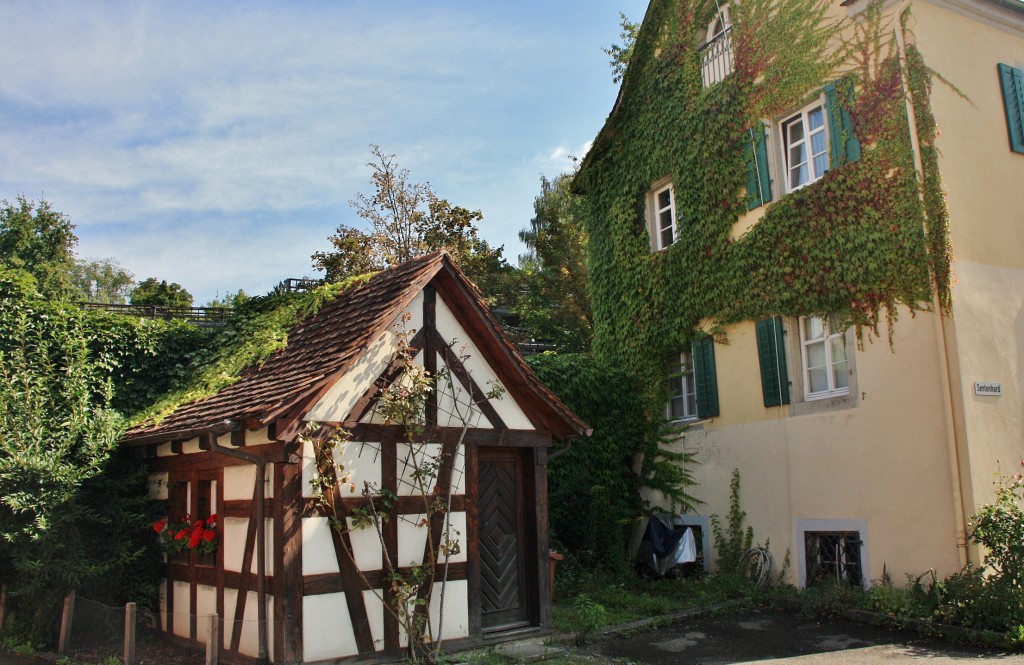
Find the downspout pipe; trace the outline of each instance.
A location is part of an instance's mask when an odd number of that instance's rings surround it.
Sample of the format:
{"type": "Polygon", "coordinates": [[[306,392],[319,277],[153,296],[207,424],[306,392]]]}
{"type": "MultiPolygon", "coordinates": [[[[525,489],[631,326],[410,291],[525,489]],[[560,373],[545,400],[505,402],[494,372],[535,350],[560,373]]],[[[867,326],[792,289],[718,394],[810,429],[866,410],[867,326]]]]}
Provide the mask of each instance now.
{"type": "MultiPolygon", "coordinates": [[[[959,444],[955,420],[953,390],[950,368],[949,347],[944,322],[945,316],[942,311],[937,290],[933,290],[932,305],[935,311],[935,325],[942,384],[943,405],[947,415],[945,422],[947,450],[953,495],[956,545],[961,568],[967,565],[969,561],[967,546],[965,509],[963,501],[962,482],[959,460],[959,444]]],[[[918,185],[917,189],[923,212],[923,223],[927,227],[927,212],[924,207],[924,170],[915,109],[907,75],[908,69],[905,38],[902,27],[903,16],[911,0],[903,0],[895,11],[893,29],[898,51],[911,146],[918,185]]]]}
{"type": "MultiPolygon", "coordinates": [[[[266,593],[266,549],[265,526],[265,496],[266,462],[259,456],[234,448],[229,448],[218,444],[216,435],[207,435],[206,440],[211,451],[248,462],[254,465],[256,469],[255,494],[256,500],[256,534],[258,641],[257,665],[269,665],[266,593]]],[[[224,421],[224,432],[236,431],[242,427],[242,423],[238,421],[224,421]]]]}

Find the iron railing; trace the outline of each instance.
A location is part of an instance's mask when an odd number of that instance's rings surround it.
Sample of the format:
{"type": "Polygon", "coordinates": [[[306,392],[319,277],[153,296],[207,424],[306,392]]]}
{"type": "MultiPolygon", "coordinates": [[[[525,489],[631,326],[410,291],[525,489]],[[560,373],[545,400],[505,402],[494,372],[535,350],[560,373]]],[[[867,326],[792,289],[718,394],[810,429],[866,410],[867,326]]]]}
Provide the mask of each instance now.
{"type": "Polygon", "coordinates": [[[731,26],[716,35],[700,49],[702,79],[705,88],[721,81],[733,71],[733,53],[731,43],[731,26]]]}

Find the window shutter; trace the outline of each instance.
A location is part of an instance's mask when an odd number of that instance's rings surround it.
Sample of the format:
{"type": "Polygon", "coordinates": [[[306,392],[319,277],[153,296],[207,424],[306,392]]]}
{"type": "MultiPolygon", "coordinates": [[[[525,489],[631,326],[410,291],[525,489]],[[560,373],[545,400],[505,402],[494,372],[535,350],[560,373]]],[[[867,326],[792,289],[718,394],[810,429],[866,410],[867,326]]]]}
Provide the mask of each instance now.
{"type": "Polygon", "coordinates": [[[1007,120],[1011,150],[1015,152],[1024,153],[1024,71],[1001,63],[998,65],[1007,120]]]}
{"type": "Polygon", "coordinates": [[[719,416],[719,407],[713,338],[707,336],[693,342],[692,347],[692,355],[698,418],[702,419],[719,416]]]}
{"type": "Polygon", "coordinates": [[[783,405],[790,403],[788,374],[786,366],[785,348],[781,317],[763,320],[756,323],[756,336],[763,393],[764,407],[770,407],[783,405]]]}
{"type": "Polygon", "coordinates": [[[825,85],[826,108],[830,145],[830,166],[834,169],[848,162],[860,160],[861,148],[860,143],[853,131],[852,120],[847,109],[852,102],[852,85],[845,82],[835,81],[825,85]]]}
{"type": "Polygon", "coordinates": [[[748,210],[752,210],[770,201],[772,197],[770,177],[768,166],[767,141],[764,127],[759,123],[749,131],[750,142],[748,142],[746,150],[748,210]]]}

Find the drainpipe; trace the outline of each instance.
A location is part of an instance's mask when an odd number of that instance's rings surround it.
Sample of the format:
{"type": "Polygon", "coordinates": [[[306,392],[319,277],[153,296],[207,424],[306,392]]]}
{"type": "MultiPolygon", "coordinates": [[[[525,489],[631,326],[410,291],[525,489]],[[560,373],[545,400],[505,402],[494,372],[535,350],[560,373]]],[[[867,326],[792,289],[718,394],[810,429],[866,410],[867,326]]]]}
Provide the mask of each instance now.
{"type": "MultiPolygon", "coordinates": [[[[949,346],[944,325],[944,316],[938,298],[937,290],[933,290],[932,298],[936,335],[939,345],[938,352],[941,377],[944,408],[948,416],[945,420],[947,451],[952,483],[957,550],[961,568],[969,563],[966,538],[966,524],[959,459],[959,445],[955,424],[953,384],[950,375],[949,346]]],[[[906,44],[902,28],[902,18],[911,0],[902,0],[894,15],[894,34],[898,49],[903,89],[916,177],[918,184],[918,194],[923,213],[923,224],[927,226],[927,214],[924,207],[924,171],[914,106],[907,76],[906,44]]]]}
{"type": "MultiPolygon", "coordinates": [[[[217,437],[210,435],[207,440],[212,451],[231,457],[244,460],[254,465],[256,469],[255,493],[256,499],[256,540],[258,619],[258,646],[257,665],[269,665],[266,596],[266,553],[265,524],[265,492],[266,462],[258,456],[238,449],[221,446],[217,441],[217,437]]],[[[241,428],[242,423],[237,421],[224,421],[225,431],[235,431],[241,428]]]]}

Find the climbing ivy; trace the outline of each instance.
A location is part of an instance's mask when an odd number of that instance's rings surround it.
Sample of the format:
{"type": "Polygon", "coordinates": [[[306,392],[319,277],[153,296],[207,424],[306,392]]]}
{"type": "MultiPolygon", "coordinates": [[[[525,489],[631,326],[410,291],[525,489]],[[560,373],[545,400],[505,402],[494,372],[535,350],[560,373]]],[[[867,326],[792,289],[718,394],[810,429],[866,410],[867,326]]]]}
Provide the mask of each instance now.
{"type": "Polygon", "coordinates": [[[879,335],[883,323],[890,334],[900,308],[928,309],[935,293],[942,308],[949,305],[950,259],[945,204],[936,163],[934,121],[927,102],[933,75],[913,48],[906,60],[924,162],[924,194],[918,185],[907,124],[900,63],[890,39],[891,27],[875,2],[858,27],[828,21],[825,0],[749,0],[731,4],[733,72],[718,84],[703,86],[697,47],[717,5],[706,0],[653,0],[640,33],[618,103],[576,179],[575,188],[585,195],[584,212],[588,231],[596,356],[647,378],[650,412],[660,411],[665,399],[664,368],[694,337],[709,333],[724,339],[724,325],[778,315],[836,314],[861,334],[879,335]],[[836,96],[843,101],[862,149],[859,159],[834,166],[820,180],[768,204],[753,228],[736,238],[732,230],[746,210],[746,156],[752,128],[819,95],[822,86],[838,79],[836,96]],[[644,215],[645,197],[654,182],[669,176],[675,192],[678,238],[667,250],[651,253],[644,215]]]}
{"type": "Polygon", "coordinates": [[[367,280],[372,275],[361,275],[338,282],[324,284],[310,291],[298,293],[274,292],[265,296],[254,297],[233,312],[226,326],[215,334],[210,341],[181,360],[181,370],[170,388],[145,408],[131,416],[132,424],[157,423],[181,405],[209,397],[238,381],[245,369],[262,364],[273,354],[287,345],[289,331],[302,320],[312,315],[343,291],[367,280]]]}

